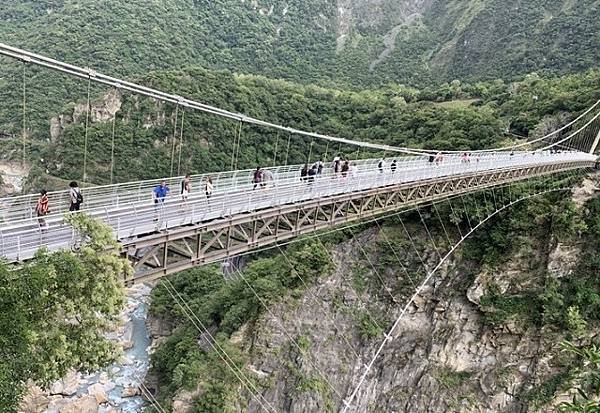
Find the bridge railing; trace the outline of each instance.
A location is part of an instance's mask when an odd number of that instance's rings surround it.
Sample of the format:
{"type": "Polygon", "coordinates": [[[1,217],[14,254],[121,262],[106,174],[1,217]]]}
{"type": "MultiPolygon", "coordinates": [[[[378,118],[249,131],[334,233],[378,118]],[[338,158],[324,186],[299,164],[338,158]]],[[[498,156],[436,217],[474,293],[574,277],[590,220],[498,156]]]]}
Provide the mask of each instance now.
{"type": "MultiPolygon", "coordinates": [[[[253,189],[254,185],[247,177],[232,177],[228,185],[216,188],[210,200],[202,193],[191,194],[185,203],[180,197],[173,197],[163,203],[123,204],[118,207],[107,206],[90,212],[92,216],[102,220],[112,227],[118,239],[124,239],[167,229],[260,209],[351,192],[445,176],[521,166],[560,162],[592,159],[591,155],[565,152],[561,154],[545,155],[518,154],[500,157],[487,155],[467,163],[455,158],[446,160],[438,165],[432,164],[422,158],[408,160],[392,174],[388,165],[382,174],[377,166],[378,160],[373,160],[345,177],[328,174],[313,180],[300,180],[298,175],[279,177],[265,186],[253,189]]],[[[0,228],[0,254],[11,260],[29,259],[42,245],[53,251],[77,243],[78,237],[70,226],[65,223],[62,216],[44,217],[46,226],[41,226],[37,219],[30,219],[0,228]]]]}
{"type": "MultiPolygon", "coordinates": [[[[180,192],[180,183],[183,179],[183,175],[174,177],[118,184],[81,188],[84,199],[82,209],[87,211],[102,208],[108,205],[117,207],[134,202],[147,203],[152,201],[152,189],[164,179],[172,192],[171,196],[180,192]]],[[[39,194],[32,194],[13,197],[0,198],[0,218],[5,222],[24,219],[30,219],[35,217],[35,208],[39,194]]],[[[229,186],[233,183],[243,184],[251,181],[254,169],[242,170],[200,174],[191,176],[193,191],[204,192],[204,183],[208,175],[212,177],[214,186],[229,186]]],[[[48,192],[51,214],[58,214],[68,211],[70,201],[69,196],[69,190],[48,192]]],[[[303,165],[289,165],[285,166],[261,168],[269,171],[275,176],[290,176],[298,173],[303,165]]],[[[373,160],[358,160],[353,161],[359,168],[368,164],[373,160]]],[[[327,164],[325,172],[330,168],[327,164]]]]}
{"type": "MultiPolygon", "coordinates": [[[[109,206],[114,207],[136,203],[140,205],[152,202],[152,189],[163,179],[155,179],[142,181],[85,188],[81,188],[84,199],[82,210],[91,211],[109,206]]],[[[35,217],[35,208],[39,194],[27,195],[0,199],[0,219],[5,222],[12,222],[25,219],[31,219],[35,217]]],[[[253,170],[239,170],[195,175],[191,177],[193,192],[204,192],[204,182],[208,176],[212,176],[214,187],[235,187],[248,184],[252,178],[253,170]]],[[[50,215],[61,214],[67,211],[70,203],[68,190],[49,192],[50,215]]],[[[302,165],[289,165],[263,169],[271,172],[275,178],[291,178],[299,175],[302,165]]],[[[413,165],[423,163],[427,161],[426,157],[405,156],[396,158],[389,158],[386,166],[389,170],[391,159],[397,159],[397,169],[409,168],[413,165]]],[[[180,193],[180,183],[184,176],[164,178],[172,191],[170,197],[180,193]]],[[[351,161],[359,169],[369,168],[378,163],[378,159],[361,160],[351,161]]],[[[460,156],[447,156],[443,163],[460,162],[460,156]]],[[[329,162],[324,169],[324,175],[330,175],[332,171],[329,162]]],[[[482,160],[492,156],[491,154],[481,154],[476,158],[482,160]]],[[[495,154],[497,159],[509,156],[507,153],[495,154]]]]}

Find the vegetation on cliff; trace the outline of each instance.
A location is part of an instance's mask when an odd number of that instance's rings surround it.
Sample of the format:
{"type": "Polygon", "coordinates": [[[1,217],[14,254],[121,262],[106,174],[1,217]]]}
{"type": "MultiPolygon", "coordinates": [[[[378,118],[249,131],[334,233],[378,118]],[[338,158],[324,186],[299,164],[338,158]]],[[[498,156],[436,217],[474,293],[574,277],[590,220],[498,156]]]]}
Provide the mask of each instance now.
{"type": "Polygon", "coordinates": [[[93,371],[115,359],[118,355],[112,343],[104,337],[124,304],[123,276],[131,270],[129,264],[115,253],[117,247],[110,230],[106,226],[81,215],[69,217],[70,222],[87,240],[76,255],[66,250],[52,253],[42,250],[30,261],[17,268],[0,262],[0,411],[5,412],[16,412],[19,399],[29,379],[40,385],[45,386],[62,377],[71,369],[93,371]]]}

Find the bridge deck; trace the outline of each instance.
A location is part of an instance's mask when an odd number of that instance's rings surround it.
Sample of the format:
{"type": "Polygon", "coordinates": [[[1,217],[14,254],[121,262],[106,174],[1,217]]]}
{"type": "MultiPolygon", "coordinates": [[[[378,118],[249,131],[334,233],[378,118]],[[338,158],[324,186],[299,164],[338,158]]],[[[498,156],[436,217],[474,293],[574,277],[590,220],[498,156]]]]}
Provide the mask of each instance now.
{"type": "MultiPolygon", "coordinates": [[[[124,240],[169,229],[262,209],[375,188],[448,176],[502,169],[580,161],[589,163],[595,160],[595,156],[579,152],[564,152],[555,154],[543,153],[519,153],[512,155],[505,153],[491,153],[466,163],[462,162],[458,156],[447,156],[440,165],[430,164],[425,157],[402,158],[395,173],[391,173],[389,161],[383,174],[377,169],[377,159],[357,161],[357,171],[345,177],[333,178],[328,167],[323,175],[311,183],[299,180],[299,166],[273,168],[275,179],[264,188],[253,189],[250,171],[235,171],[222,174],[214,180],[215,186],[213,195],[208,201],[199,182],[195,182],[195,190],[184,203],[177,194],[179,178],[171,178],[173,194],[164,204],[155,205],[151,201],[149,193],[157,181],[117,185],[87,190],[86,201],[95,206],[86,211],[92,216],[102,220],[113,228],[117,239],[124,240]],[[114,203],[113,193],[123,194],[118,204],[114,203]]],[[[48,227],[40,228],[37,218],[18,219],[0,227],[0,255],[11,261],[30,259],[42,245],[52,250],[70,247],[78,238],[59,213],[45,218],[48,227]]],[[[25,205],[27,202],[18,202],[14,205],[25,205]]],[[[65,193],[57,193],[57,200],[65,193]]],[[[195,177],[197,181],[202,177],[195,177]]]]}

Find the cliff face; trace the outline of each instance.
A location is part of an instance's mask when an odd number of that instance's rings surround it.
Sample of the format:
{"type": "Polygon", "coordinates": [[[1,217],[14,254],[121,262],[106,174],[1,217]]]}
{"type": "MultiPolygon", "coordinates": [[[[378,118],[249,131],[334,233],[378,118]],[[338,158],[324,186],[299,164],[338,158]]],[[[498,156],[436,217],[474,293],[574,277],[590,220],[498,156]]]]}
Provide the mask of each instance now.
{"type": "MultiPolygon", "coordinates": [[[[490,323],[491,309],[482,302],[493,288],[508,294],[546,285],[551,278],[569,277],[579,260],[581,245],[577,238],[559,244],[552,236],[542,240],[531,240],[531,248],[519,252],[498,268],[489,268],[462,258],[460,252],[439,271],[412,304],[363,383],[352,405],[355,411],[421,412],[432,411],[489,412],[520,412],[541,410],[553,397],[541,397],[539,388],[545,386],[560,370],[561,358],[560,343],[565,337],[565,331],[523,323],[515,319],[502,323],[490,323]]],[[[408,241],[388,243],[389,238],[403,239],[402,228],[390,227],[383,230],[372,229],[339,246],[332,252],[337,269],[331,277],[320,279],[299,298],[287,297],[265,314],[247,335],[246,350],[252,355],[250,369],[268,385],[263,394],[277,411],[301,412],[338,411],[355,386],[383,338],[382,329],[387,329],[400,313],[415,283],[424,277],[418,256],[408,241]],[[395,251],[391,259],[389,247],[393,243],[395,251]]],[[[431,267],[438,259],[431,243],[422,242],[428,238],[422,227],[415,226],[411,231],[421,258],[431,267]]],[[[261,411],[258,402],[247,395],[250,411],[261,411]]]]}

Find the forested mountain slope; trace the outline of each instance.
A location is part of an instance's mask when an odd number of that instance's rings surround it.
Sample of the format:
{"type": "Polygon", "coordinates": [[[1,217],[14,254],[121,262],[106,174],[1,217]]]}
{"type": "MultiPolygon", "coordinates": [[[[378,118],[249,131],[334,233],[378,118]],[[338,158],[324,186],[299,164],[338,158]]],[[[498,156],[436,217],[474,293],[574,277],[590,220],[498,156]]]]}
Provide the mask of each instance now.
{"type": "Polygon", "coordinates": [[[123,76],[131,76],[151,69],[174,68],[193,64],[213,69],[224,69],[298,81],[359,87],[377,87],[392,82],[421,86],[455,79],[475,79],[506,78],[533,71],[560,73],[574,72],[597,65],[600,52],[595,45],[600,44],[600,2],[596,0],[329,0],[247,0],[153,0],[109,0],[81,2],[73,0],[4,0],[0,8],[0,38],[3,42],[123,76]]]}

